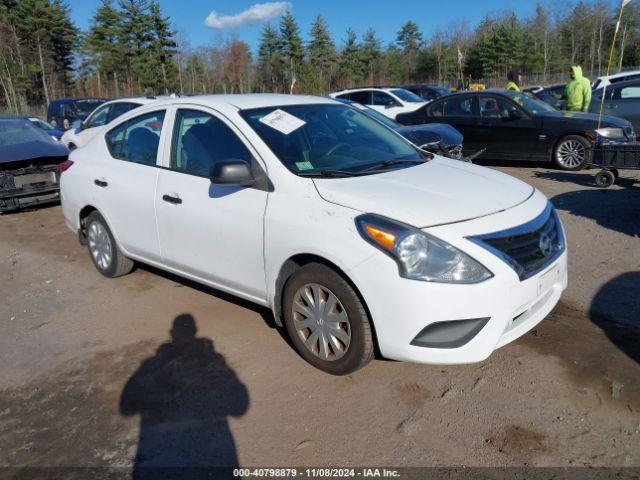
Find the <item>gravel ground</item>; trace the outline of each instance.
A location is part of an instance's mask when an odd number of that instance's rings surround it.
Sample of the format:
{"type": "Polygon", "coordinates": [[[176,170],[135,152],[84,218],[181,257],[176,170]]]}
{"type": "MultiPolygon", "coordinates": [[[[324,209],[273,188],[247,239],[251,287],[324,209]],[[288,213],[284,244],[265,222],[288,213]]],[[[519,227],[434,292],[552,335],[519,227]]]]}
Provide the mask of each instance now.
{"type": "Polygon", "coordinates": [[[321,373],[303,362],[293,351],[267,311],[221,293],[144,266],[129,275],[112,281],[101,277],[93,267],[86,251],[63,224],[59,206],[0,216],[0,442],[0,466],[69,466],[198,465],[360,466],[365,465],[426,466],[640,466],[640,188],[625,171],[620,185],[604,191],[592,187],[593,172],[567,173],[529,164],[513,166],[493,165],[538,187],[553,200],[565,224],[570,248],[570,286],[555,311],[531,333],[494,353],[487,361],[475,365],[440,367],[377,360],[353,375],[337,378],[321,373]],[[188,331],[193,321],[198,329],[195,337],[188,331]]]}

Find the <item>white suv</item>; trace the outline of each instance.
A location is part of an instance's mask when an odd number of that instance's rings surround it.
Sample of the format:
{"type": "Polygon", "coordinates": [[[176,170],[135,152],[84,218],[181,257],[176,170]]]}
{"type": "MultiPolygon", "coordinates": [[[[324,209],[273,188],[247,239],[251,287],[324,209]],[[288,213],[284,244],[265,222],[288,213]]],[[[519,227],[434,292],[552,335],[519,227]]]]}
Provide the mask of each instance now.
{"type": "Polygon", "coordinates": [[[128,98],[115,100],[107,102],[98,107],[89,115],[85,121],[67,130],[62,136],[61,141],[71,150],[82,147],[99,132],[101,128],[110,122],[131,110],[143,105],[156,101],[156,97],[138,97],[136,98],[128,98]]]}
{"type": "Polygon", "coordinates": [[[415,111],[427,103],[419,96],[407,90],[400,88],[362,88],[358,89],[345,90],[329,94],[330,98],[346,99],[364,105],[368,106],[378,111],[388,117],[395,120],[396,116],[401,113],[407,113],[415,111]]]}
{"type": "Polygon", "coordinates": [[[443,364],[478,362],[531,329],[552,310],[567,284],[567,257],[564,232],[557,213],[542,193],[525,183],[494,170],[426,154],[387,127],[358,110],[327,98],[265,94],[191,97],[156,102],[130,112],[111,124],[83,148],[73,152],[61,169],[61,202],[66,223],[87,246],[94,265],[107,278],[130,273],[135,259],[271,308],[277,323],[285,326],[296,348],[308,362],[332,374],[347,374],[372,359],[375,342],[383,356],[398,360],[443,364]]]}

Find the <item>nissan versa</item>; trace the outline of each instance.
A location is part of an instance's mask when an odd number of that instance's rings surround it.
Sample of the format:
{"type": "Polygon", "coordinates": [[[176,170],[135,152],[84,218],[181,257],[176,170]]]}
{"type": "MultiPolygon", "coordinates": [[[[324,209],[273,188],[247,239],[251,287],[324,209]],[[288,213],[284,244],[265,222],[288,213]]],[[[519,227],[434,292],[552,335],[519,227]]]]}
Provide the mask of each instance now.
{"type": "Polygon", "coordinates": [[[527,184],[499,172],[422,152],[392,130],[357,110],[327,98],[267,94],[190,97],[160,101],[130,111],[110,124],[84,147],[73,152],[61,169],[62,206],[66,222],[86,245],[97,269],[108,278],[130,273],[134,261],[150,264],[271,308],[279,325],[284,324],[299,354],[311,364],[331,374],[348,374],[372,359],[375,343],[383,357],[412,362],[443,364],[478,362],[531,329],[551,311],[567,284],[567,258],[565,237],[558,215],[543,194],[527,184]]]}

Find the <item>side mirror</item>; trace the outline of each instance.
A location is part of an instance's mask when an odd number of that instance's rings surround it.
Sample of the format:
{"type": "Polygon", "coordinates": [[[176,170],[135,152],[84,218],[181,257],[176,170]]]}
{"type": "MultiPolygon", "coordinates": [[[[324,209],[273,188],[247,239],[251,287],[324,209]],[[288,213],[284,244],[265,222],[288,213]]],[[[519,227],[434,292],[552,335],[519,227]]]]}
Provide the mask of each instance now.
{"type": "Polygon", "coordinates": [[[225,160],[214,164],[210,172],[209,178],[213,184],[244,186],[252,185],[255,180],[248,163],[244,161],[235,159],[225,160]]]}

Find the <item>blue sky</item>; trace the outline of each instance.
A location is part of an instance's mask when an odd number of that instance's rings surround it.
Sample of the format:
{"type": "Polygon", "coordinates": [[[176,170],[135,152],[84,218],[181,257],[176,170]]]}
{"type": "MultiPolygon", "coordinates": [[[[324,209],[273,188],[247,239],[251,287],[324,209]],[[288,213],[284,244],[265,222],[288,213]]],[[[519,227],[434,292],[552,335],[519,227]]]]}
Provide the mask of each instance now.
{"type": "MultiPolygon", "coordinates": [[[[305,37],[314,18],[318,13],[322,13],[329,25],[336,41],[339,45],[345,37],[345,31],[350,25],[360,36],[371,26],[385,43],[393,41],[401,25],[408,20],[415,21],[426,35],[440,27],[445,27],[451,22],[466,18],[472,28],[488,13],[515,9],[520,17],[530,16],[535,10],[535,0],[353,0],[288,0],[289,5],[298,22],[305,37]]],[[[216,12],[217,18],[241,14],[257,3],[267,3],[260,0],[160,0],[164,14],[170,18],[175,28],[184,31],[192,46],[216,43],[222,38],[237,37],[247,42],[255,51],[263,23],[245,24],[231,28],[215,29],[205,26],[205,20],[212,11],[216,12]]],[[[93,13],[100,4],[100,0],[68,0],[73,20],[82,29],[88,28],[93,13]]],[[[218,24],[239,23],[246,15],[231,21],[224,18],[218,24]]],[[[560,0],[542,0],[546,5],[565,3],[560,0]]],[[[259,17],[264,11],[254,11],[259,17]]],[[[270,21],[277,24],[278,16],[270,21]]]]}

